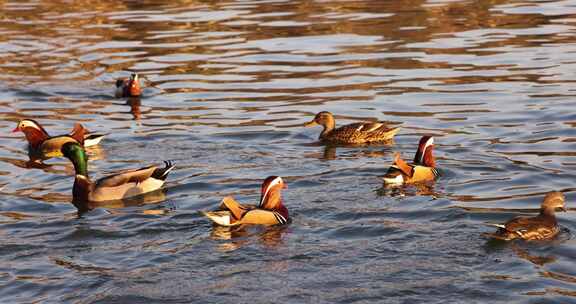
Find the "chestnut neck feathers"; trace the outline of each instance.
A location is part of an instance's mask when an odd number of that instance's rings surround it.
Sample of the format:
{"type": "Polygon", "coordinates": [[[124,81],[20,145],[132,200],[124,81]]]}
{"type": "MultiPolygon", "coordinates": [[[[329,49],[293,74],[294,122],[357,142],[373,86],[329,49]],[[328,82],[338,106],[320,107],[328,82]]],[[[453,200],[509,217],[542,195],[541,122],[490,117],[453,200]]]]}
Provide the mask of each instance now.
{"type": "Polygon", "coordinates": [[[271,176],[266,178],[262,185],[261,192],[261,196],[259,204],[260,208],[272,210],[277,208],[282,205],[281,191],[285,186],[285,185],[281,177],[275,176],[271,176]]]}
{"type": "Polygon", "coordinates": [[[435,167],[435,160],[433,154],[433,148],[434,146],[433,141],[433,137],[429,136],[424,136],[420,139],[417,151],[414,158],[414,164],[423,165],[429,167],[435,167]]]}

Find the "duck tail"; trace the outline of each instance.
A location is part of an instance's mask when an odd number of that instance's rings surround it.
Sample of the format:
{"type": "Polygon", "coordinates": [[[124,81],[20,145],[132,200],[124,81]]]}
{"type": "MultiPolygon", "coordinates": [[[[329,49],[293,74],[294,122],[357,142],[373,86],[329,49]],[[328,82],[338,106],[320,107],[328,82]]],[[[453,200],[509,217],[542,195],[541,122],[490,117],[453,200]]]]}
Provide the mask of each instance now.
{"type": "Polygon", "coordinates": [[[503,229],[506,229],[506,226],[504,224],[494,223],[483,223],[486,225],[491,227],[495,227],[503,229]]]}
{"type": "Polygon", "coordinates": [[[165,165],[165,167],[163,168],[158,168],[153,172],[152,177],[159,180],[165,180],[170,171],[176,166],[170,161],[164,161],[165,165]]]}
{"type": "Polygon", "coordinates": [[[100,142],[103,138],[106,135],[104,134],[95,134],[89,133],[91,134],[86,134],[84,137],[84,146],[87,147],[94,146],[100,143],[100,142]]]}

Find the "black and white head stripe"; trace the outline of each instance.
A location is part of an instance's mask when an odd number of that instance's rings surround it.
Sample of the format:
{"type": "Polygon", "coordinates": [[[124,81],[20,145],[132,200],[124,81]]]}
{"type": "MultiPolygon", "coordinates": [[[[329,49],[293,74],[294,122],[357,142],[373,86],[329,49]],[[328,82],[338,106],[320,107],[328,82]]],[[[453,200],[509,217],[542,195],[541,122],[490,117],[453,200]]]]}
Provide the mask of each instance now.
{"type": "Polygon", "coordinates": [[[435,177],[439,177],[441,175],[438,169],[437,169],[433,167],[432,169],[431,167],[432,171],[432,172],[435,177]]]}
{"type": "MultiPolygon", "coordinates": [[[[273,177],[273,179],[269,182],[268,182],[263,194],[259,203],[259,207],[262,207],[263,203],[265,202],[267,197],[270,192],[270,191],[274,186],[279,185],[283,183],[283,181],[281,177],[273,177]]],[[[267,180],[265,182],[268,180],[268,177],[267,180]]]]}
{"type": "Polygon", "coordinates": [[[276,211],[273,211],[273,213],[275,217],[279,224],[283,225],[287,223],[288,221],[283,215],[276,211]]]}

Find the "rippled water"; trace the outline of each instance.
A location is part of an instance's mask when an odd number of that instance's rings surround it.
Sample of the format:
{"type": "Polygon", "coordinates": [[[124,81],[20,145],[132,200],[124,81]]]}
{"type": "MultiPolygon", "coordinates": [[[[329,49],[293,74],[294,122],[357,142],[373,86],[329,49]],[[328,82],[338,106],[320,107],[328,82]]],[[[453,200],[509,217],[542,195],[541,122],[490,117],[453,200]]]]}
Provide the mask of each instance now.
{"type": "Polygon", "coordinates": [[[576,88],[576,4],[572,1],[279,1],[8,1],[1,4],[0,41],[0,179],[0,231],[2,242],[0,265],[0,297],[4,303],[205,303],[270,302],[317,303],[385,302],[394,303],[500,302],[559,303],[576,302],[575,240],[576,218],[572,211],[558,215],[564,233],[552,242],[492,245],[480,234],[493,230],[482,224],[536,212],[545,191],[564,190],[569,207],[575,208],[576,88]],[[174,160],[178,168],[168,177],[167,194],[160,193],[146,202],[101,206],[79,218],[71,202],[72,168],[66,159],[49,159],[44,166],[30,167],[23,135],[10,132],[21,118],[36,118],[53,134],[67,133],[78,120],[92,130],[109,134],[97,149],[90,149],[90,170],[95,177],[121,169],[174,160]],[[283,175],[289,186],[284,196],[294,222],[285,227],[232,230],[213,227],[198,211],[213,209],[225,194],[246,202],[255,202],[262,179],[269,175],[283,175]],[[403,126],[393,145],[328,148],[315,143],[320,130],[300,126],[322,109],[336,114],[338,125],[361,120],[383,120],[403,126]],[[435,135],[437,162],[445,175],[431,187],[382,188],[381,178],[397,150],[410,159],[422,134],[435,135]],[[114,79],[128,75],[135,70],[146,78],[142,100],[114,99],[114,79]]]}

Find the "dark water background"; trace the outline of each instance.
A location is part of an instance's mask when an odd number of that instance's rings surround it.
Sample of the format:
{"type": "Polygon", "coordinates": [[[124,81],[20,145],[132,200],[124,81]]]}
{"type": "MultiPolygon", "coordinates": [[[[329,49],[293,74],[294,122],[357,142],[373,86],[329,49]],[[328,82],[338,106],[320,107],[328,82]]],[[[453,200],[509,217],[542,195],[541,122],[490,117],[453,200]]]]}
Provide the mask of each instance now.
{"type": "Polygon", "coordinates": [[[5,303],[289,303],[576,303],[576,218],[573,211],[558,216],[564,231],[557,240],[541,243],[489,244],[480,234],[491,230],[482,223],[503,221],[520,214],[533,214],[547,190],[565,191],[569,207],[576,208],[576,101],[576,1],[209,1],[18,1],[0,3],[0,302],[5,303]],[[103,206],[79,218],[71,201],[72,168],[65,159],[53,159],[43,168],[27,168],[26,144],[22,135],[10,133],[20,118],[37,118],[53,135],[68,132],[77,120],[92,130],[109,133],[98,149],[90,149],[92,176],[174,159],[178,168],[170,174],[167,195],[153,198],[159,204],[103,206]],[[283,197],[293,217],[292,225],[267,229],[255,227],[238,231],[214,228],[198,211],[213,209],[225,194],[246,202],[256,202],[261,181],[268,175],[283,175],[289,186],[283,197]],[[339,124],[363,120],[384,120],[403,125],[394,145],[328,149],[315,143],[319,130],[300,127],[320,110],[335,112],[339,124]],[[381,179],[396,150],[411,159],[421,134],[435,135],[437,162],[445,175],[432,187],[410,187],[396,190],[382,189],[381,179]],[[140,102],[113,98],[114,78],[128,75],[135,70],[146,78],[145,96],[140,102]]]}

